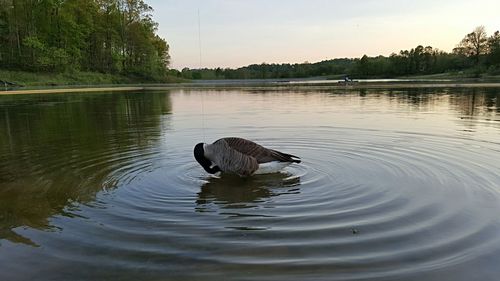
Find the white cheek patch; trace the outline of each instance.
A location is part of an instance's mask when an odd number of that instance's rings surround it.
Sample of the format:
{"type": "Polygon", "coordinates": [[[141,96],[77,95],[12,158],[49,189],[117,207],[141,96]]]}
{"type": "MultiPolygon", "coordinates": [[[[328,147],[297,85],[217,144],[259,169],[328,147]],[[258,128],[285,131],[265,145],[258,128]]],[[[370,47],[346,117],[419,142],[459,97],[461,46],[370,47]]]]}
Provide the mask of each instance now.
{"type": "Polygon", "coordinates": [[[203,149],[205,158],[207,155],[207,144],[203,144],[203,149]]]}

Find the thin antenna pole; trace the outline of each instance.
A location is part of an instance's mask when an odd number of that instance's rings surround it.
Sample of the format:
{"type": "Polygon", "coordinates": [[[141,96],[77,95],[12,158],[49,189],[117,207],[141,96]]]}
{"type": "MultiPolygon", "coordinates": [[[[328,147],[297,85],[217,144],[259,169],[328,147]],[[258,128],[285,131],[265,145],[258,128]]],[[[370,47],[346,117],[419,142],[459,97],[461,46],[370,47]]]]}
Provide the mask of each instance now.
{"type": "Polygon", "coordinates": [[[200,71],[202,68],[202,50],[201,33],[201,24],[200,15],[200,11],[198,8],[198,31],[199,55],[199,65],[200,71]]]}
{"type": "MultiPolygon", "coordinates": [[[[202,63],[202,53],[201,34],[201,24],[200,15],[200,11],[198,8],[198,29],[199,57],[199,67],[200,75],[201,77],[202,63]]],[[[205,125],[205,119],[204,100],[204,93],[201,93],[201,97],[202,115],[202,126],[203,138],[204,142],[206,142],[205,125]]]]}

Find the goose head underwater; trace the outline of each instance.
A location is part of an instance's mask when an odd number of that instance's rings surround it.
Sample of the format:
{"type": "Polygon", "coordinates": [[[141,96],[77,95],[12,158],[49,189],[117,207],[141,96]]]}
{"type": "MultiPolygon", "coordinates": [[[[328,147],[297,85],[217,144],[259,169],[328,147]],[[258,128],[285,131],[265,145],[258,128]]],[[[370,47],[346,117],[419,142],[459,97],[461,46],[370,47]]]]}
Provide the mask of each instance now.
{"type": "Polygon", "coordinates": [[[250,176],[256,174],[263,174],[276,173],[292,163],[301,163],[300,157],[264,147],[254,142],[241,138],[231,137],[229,138],[222,138],[211,144],[199,143],[194,147],[194,156],[197,161],[204,169],[208,173],[213,174],[220,172],[235,174],[241,176],[250,176]]]}

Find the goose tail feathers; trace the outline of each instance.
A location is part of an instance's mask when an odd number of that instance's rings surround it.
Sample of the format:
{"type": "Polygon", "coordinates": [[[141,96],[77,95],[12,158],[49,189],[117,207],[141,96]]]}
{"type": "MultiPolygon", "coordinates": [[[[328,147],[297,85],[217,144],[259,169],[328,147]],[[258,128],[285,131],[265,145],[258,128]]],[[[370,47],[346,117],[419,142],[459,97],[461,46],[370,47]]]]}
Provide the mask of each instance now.
{"type": "Polygon", "coordinates": [[[284,162],[301,163],[300,157],[294,155],[281,152],[274,150],[272,151],[280,156],[280,161],[284,162]]]}

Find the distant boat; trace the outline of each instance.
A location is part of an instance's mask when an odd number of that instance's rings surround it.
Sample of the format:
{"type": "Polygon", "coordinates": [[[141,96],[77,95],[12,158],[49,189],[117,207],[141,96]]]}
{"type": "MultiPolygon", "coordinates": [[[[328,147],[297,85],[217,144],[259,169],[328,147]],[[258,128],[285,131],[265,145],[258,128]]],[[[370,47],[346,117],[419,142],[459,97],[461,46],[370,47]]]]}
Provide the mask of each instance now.
{"type": "Polygon", "coordinates": [[[358,83],[360,82],[357,80],[351,80],[347,81],[343,80],[345,81],[338,81],[339,84],[344,84],[346,85],[358,83]]]}

